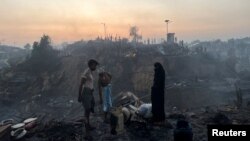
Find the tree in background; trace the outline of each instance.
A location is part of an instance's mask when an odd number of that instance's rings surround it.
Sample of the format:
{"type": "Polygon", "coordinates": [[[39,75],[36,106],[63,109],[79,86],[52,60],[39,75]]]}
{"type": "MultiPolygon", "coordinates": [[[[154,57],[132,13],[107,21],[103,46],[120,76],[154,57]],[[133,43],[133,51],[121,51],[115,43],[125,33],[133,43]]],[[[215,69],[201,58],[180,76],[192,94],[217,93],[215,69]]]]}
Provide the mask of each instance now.
{"type": "Polygon", "coordinates": [[[139,29],[138,28],[137,26],[134,26],[130,27],[130,35],[132,38],[132,42],[137,43],[138,43],[138,41],[142,39],[142,36],[138,34],[139,29]]]}
{"type": "Polygon", "coordinates": [[[30,64],[30,68],[33,72],[38,73],[46,71],[51,71],[55,69],[58,65],[59,63],[59,59],[57,56],[56,50],[53,49],[51,43],[51,38],[47,35],[43,35],[40,40],[40,42],[34,42],[33,44],[33,48],[31,54],[31,56],[29,60],[30,64]]]}
{"type": "Polygon", "coordinates": [[[28,42],[24,47],[24,49],[29,50],[31,49],[31,46],[28,42]]]}
{"type": "Polygon", "coordinates": [[[28,42],[25,46],[24,44],[24,48],[26,53],[26,59],[27,61],[30,57],[31,53],[31,46],[28,42]]]}

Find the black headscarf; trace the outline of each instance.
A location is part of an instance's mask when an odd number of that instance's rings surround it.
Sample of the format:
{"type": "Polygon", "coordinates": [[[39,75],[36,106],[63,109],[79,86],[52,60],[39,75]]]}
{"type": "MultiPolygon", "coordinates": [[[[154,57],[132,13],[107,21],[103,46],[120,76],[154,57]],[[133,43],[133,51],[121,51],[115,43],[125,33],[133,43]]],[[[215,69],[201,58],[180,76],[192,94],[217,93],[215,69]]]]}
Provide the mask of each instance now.
{"type": "Polygon", "coordinates": [[[154,82],[153,87],[164,88],[165,86],[165,71],[162,65],[158,62],[157,61],[154,65],[155,69],[154,67],[155,74],[154,72],[154,82]]]}

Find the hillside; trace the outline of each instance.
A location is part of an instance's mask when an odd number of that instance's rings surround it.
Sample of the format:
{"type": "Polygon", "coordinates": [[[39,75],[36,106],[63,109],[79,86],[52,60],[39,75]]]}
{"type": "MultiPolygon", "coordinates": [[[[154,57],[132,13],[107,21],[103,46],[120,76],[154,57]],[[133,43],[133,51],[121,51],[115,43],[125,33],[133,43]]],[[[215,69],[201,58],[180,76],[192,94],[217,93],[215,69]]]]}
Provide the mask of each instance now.
{"type": "MultiPolygon", "coordinates": [[[[102,70],[110,72],[114,78],[112,80],[113,90],[112,94],[114,98],[121,92],[131,91],[139,97],[143,97],[143,102],[150,102],[150,95],[153,78],[153,65],[156,61],[162,63],[166,71],[166,83],[165,104],[170,124],[173,126],[178,118],[172,119],[172,109],[178,109],[178,114],[190,115],[190,112],[196,115],[194,118],[189,119],[194,126],[195,133],[203,126],[205,121],[221,109],[215,106],[228,104],[235,105],[236,96],[234,84],[237,82],[238,86],[242,89],[244,101],[243,103],[246,108],[249,97],[248,93],[249,87],[249,81],[239,73],[229,66],[236,64],[229,64],[226,59],[219,60],[215,58],[210,54],[206,52],[193,52],[187,48],[178,45],[170,46],[164,44],[154,45],[139,45],[135,46],[127,42],[120,42],[100,41],[96,40],[87,42],[79,42],[69,45],[66,49],[58,51],[59,63],[56,69],[35,73],[30,72],[32,66],[28,61],[1,72],[0,91],[1,98],[0,103],[1,108],[0,113],[4,113],[1,119],[14,118],[18,120],[21,117],[25,118],[31,115],[38,115],[43,117],[45,123],[53,119],[64,122],[65,119],[71,119],[75,117],[81,117],[83,113],[81,104],[77,103],[77,97],[80,78],[81,73],[86,69],[88,60],[93,58],[99,61],[100,65],[94,75],[97,80],[97,74],[102,70]],[[204,111],[209,107],[216,107],[208,116],[204,111]],[[201,117],[203,119],[196,118],[201,117]]],[[[168,130],[172,132],[172,129],[168,127],[154,130],[152,134],[157,134],[163,130],[168,130]]],[[[125,137],[138,138],[137,136],[131,135],[133,131],[136,127],[132,127],[125,137]]],[[[199,140],[200,138],[204,138],[205,130],[195,136],[195,140],[199,140]]],[[[94,93],[96,101],[98,104],[98,92],[96,88],[94,93]]],[[[164,134],[164,138],[169,138],[170,134],[164,134]]],[[[100,105],[97,104],[97,111],[100,112],[100,105]]],[[[243,74],[248,75],[249,71],[243,74]]],[[[229,117],[233,120],[236,117],[229,117]]],[[[236,112],[243,113],[237,110],[236,112]]]]}

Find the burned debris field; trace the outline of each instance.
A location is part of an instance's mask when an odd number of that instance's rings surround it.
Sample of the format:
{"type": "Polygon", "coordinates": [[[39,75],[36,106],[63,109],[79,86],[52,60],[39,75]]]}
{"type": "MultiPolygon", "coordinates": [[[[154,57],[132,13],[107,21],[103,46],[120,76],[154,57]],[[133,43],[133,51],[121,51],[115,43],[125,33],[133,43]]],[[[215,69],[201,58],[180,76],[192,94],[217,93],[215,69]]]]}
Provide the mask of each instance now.
{"type": "MultiPolygon", "coordinates": [[[[99,98],[97,89],[93,93],[96,102],[95,111],[90,117],[90,122],[97,128],[89,133],[93,140],[146,140],[174,140],[174,134],[177,127],[177,121],[184,120],[189,123],[193,136],[194,141],[207,141],[207,124],[232,124],[237,125],[250,124],[250,97],[249,93],[250,65],[249,57],[250,51],[250,39],[246,38],[223,41],[218,40],[206,42],[194,42],[188,45],[173,43],[148,44],[129,42],[126,40],[98,39],[87,41],[80,41],[69,44],[62,49],[56,49],[51,46],[49,36],[43,36],[40,41],[34,43],[32,50],[28,49],[16,49],[15,54],[7,59],[12,60],[10,64],[1,68],[0,87],[0,112],[1,128],[6,127],[2,130],[8,132],[13,131],[13,125],[21,126],[26,132],[21,131],[16,135],[12,135],[11,140],[14,140],[23,133],[19,140],[26,141],[82,141],[85,131],[83,126],[84,110],[82,106],[77,100],[79,84],[82,72],[86,69],[88,60],[93,58],[99,62],[100,64],[93,76],[97,79],[99,71],[104,70],[112,74],[112,87],[113,107],[127,107],[138,108],[134,101],[129,98],[126,103],[119,100],[119,96],[126,94],[135,96],[142,103],[151,103],[151,88],[154,78],[154,62],[160,62],[166,71],[165,90],[165,123],[159,126],[152,123],[150,119],[147,119],[134,115],[129,119],[126,114],[121,112],[123,118],[120,132],[115,135],[111,134],[111,130],[110,123],[103,122],[102,105],[98,103],[99,98]],[[26,119],[33,120],[28,124],[22,124],[26,119]]],[[[0,49],[13,54],[13,48],[9,47],[0,46],[0,49]]],[[[1,138],[7,138],[6,133],[1,131],[1,138]]],[[[98,87],[96,82],[93,87],[98,87]]],[[[1,56],[3,61],[5,56],[1,56]]]]}

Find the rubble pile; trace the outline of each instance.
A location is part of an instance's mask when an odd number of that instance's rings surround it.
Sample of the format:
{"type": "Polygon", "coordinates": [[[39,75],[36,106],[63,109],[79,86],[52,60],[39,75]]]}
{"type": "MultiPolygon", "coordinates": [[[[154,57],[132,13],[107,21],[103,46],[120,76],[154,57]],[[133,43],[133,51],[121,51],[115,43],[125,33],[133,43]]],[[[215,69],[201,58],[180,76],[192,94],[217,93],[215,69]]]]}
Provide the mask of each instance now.
{"type": "MultiPolygon", "coordinates": [[[[111,134],[111,129],[110,124],[103,121],[103,115],[97,113],[91,116],[91,122],[96,128],[95,130],[91,131],[91,135],[95,141],[134,141],[139,140],[146,141],[150,140],[155,141],[164,141],[166,140],[173,141],[174,136],[174,132],[177,128],[177,122],[181,120],[185,120],[189,123],[192,130],[193,136],[193,141],[207,141],[207,125],[218,124],[232,124],[237,125],[246,124],[250,124],[249,115],[250,117],[250,110],[246,108],[238,109],[232,106],[224,105],[219,106],[221,107],[209,107],[197,109],[190,111],[181,111],[175,108],[171,111],[167,112],[166,117],[166,121],[164,125],[155,125],[149,121],[143,120],[138,120],[135,118],[128,122],[124,123],[124,131],[115,135],[111,134]]],[[[27,129],[27,133],[19,141],[79,141],[84,138],[84,136],[86,133],[83,123],[83,117],[78,117],[71,119],[49,119],[44,116],[40,116],[37,120],[37,124],[31,128],[27,129]]]]}

